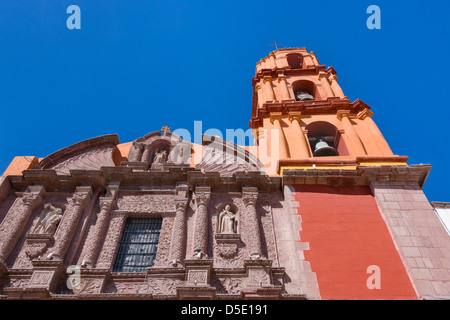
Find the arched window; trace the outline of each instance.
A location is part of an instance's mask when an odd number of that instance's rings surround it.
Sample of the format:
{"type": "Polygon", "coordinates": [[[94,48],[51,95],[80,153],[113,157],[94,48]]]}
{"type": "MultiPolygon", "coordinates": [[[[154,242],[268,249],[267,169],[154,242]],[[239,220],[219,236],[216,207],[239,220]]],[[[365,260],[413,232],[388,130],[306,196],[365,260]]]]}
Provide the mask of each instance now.
{"type": "Polygon", "coordinates": [[[315,157],[334,156],[347,155],[349,154],[344,142],[338,129],[332,124],[325,121],[316,121],[306,126],[306,130],[308,131],[308,138],[313,155],[315,157]]]}
{"type": "Polygon", "coordinates": [[[291,68],[292,69],[302,69],[303,59],[302,55],[298,53],[289,53],[291,54],[287,54],[286,57],[288,64],[291,68]]]}
{"type": "Polygon", "coordinates": [[[298,80],[293,83],[292,86],[294,93],[294,94],[296,101],[315,100],[319,100],[321,99],[318,91],[315,84],[311,81],[305,80],[298,80]]]}

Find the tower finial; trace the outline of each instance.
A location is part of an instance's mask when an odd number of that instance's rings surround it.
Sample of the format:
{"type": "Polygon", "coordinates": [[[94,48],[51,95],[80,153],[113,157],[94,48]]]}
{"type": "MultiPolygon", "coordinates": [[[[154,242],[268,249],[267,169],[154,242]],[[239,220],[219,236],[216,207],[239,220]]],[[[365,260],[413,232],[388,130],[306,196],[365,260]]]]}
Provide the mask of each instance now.
{"type": "Polygon", "coordinates": [[[277,44],[276,40],[274,43],[275,44],[269,44],[269,46],[275,46],[275,50],[278,50],[278,46],[283,46],[283,44],[277,44]]]}

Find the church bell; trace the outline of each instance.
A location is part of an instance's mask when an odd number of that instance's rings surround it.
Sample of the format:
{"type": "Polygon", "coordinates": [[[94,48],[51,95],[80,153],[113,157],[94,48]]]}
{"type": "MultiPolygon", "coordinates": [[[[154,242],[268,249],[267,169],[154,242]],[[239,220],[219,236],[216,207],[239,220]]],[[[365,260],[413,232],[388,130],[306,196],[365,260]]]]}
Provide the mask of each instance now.
{"type": "Polygon", "coordinates": [[[313,155],[314,157],[331,156],[338,156],[339,154],[337,150],[333,147],[332,147],[327,143],[323,137],[318,137],[317,136],[316,141],[315,149],[313,155]]]}

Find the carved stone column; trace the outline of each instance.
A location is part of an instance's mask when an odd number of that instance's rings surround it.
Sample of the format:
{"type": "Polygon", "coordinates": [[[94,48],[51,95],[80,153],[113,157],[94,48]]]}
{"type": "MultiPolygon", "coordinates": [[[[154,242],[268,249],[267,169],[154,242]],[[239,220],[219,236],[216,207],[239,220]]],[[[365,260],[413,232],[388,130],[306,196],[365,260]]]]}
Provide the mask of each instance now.
{"type": "Polygon", "coordinates": [[[0,226],[0,274],[6,270],[6,262],[8,257],[20,238],[31,215],[34,208],[38,206],[42,201],[42,197],[45,192],[44,186],[30,186],[27,192],[25,192],[17,198],[7,214],[7,215],[0,226]]]}
{"type": "Polygon", "coordinates": [[[135,143],[134,148],[128,158],[128,160],[133,162],[136,161],[140,161],[141,156],[143,148],[143,144],[141,143],[135,143]]]}
{"type": "Polygon", "coordinates": [[[144,148],[144,152],[143,152],[141,161],[149,164],[150,162],[150,145],[145,145],[144,148]]]}
{"type": "Polygon", "coordinates": [[[83,266],[93,267],[96,262],[103,239],[104,240],[106,228],[109,220],[110,211],[115,202],[114,198],[108,197],[102,197],[99,199],[100,207],[100,211],[97,217],[96,223],[89,235],[86,242],[87,243],[87,247],[83,257],[83,266]]]}
{"type": "Polygon", "coordinates": [[[272,77],[270,76],[264,76],[263,80],[264,88],[265,101],[263,102],[269,101],[271,102],[275,100],[275,97],[272,86],[272,77]]]}
{"type": "Polygon", "coordinates": [[[321,83],[322,84],[323,92],[325,95],[325,97],[322,96],[322,99],[325,100],[329,97],[334,97],[334,94],[331,88],[330,84],[328,80],[328,76],[331,74],[324,72],[320,72],[318,76],[321,83]]]}
{"type": "MultiPolygon", "coordinates": [[[[274,124],[276,130],[278,130],[279,134],[279,139],[278,143],[279,147],[279,158],[281,159],[285,159],[290,157],[290,155],[287,143],[281,123],[282,117],[282,116],[281,112],[274,112],[270,114],[270,120],[272,124],[274,124]]],[[[277,143],[274,141],[270,142],[273,143],[277,143]]]]}
{"type": "Polygon", "coordinates": [[[74,235],[83,211],[85,207],[88,203],[91,197],[92,193],[91,187],[78,187],[72,197],[68,200],[69,204],[64,214],[61,222],[55,235],[55,244],[51,251],[50,257],[59,260],[63,260],[65,255],[74,235]]]}
{"type": "Polygon", "coordinates": [[[282,74],[278,75],[278,83],[280,83],[280,87],[282,94],[282,96],[280,100],[291,100],[291,98],[287,83],[286,78],[286,76],[282,74]]]}
{"type": "Polygon", "coordinates": [[[186,227],[186,217],[187,199],[180,200],[176,199],[176,212],[172,234],[171,243],[170,254],[170,258],[172,265],[176,266],[183,261],[183,254],[185,249],[186,227]]]}
{"type": "Polygon", "coordinates": [[[357,116],[358,119],[364,120],[364,122],[366,122],[373,137],[373,141],[377,141],[377,145],[381,153],[381,155],[393,155],[393,153],[390,147],[381,132],[378,127],[373,120],[372,117],[374,115],[370,110],[366,109],[362,110],[357,116]]]}
{"type": "Polygon", "coordinates": [[[111,216],[106,235],[100,254],[97,261],[97,268],[108,269],[112,269],[113,262],[117,252],[125,223],[128,216],[126,213],[115,213],[111,215],[111,216]]]}
{"type": "Polygon", "coordinates": [[[257,188],[247,188],[243,187],[243,200],[246,207],[246,215],[247,237],[250,257],[254,258],[261,257],[262,253],[261,241],[261,237],[259,223],[259,219],[256,207],[256,203],[258,198],[258,193],[257,188]]]}
{"type": "Polygon", "coordinates": [[[356,156],[366,155],[366,152],[362,143],[357,133],[349,119],[350,111],[348,110],[338,110],[337,114],[337,118],[343,122],[344,127],[345,131],[345,135],[348,139],[346,140],[350,143],[350,147],[353,152],[353,155],[356,156]]]}
{"type": "Polygon", "coordinates": [[[303,158],[307,158],[311,157],[309,143],[303,133],[300,123],[301,116],[301,112],[290,112],[288,118],[291,122],[294,129],[295,130],[297,139],[294,140],[298,142],[298,148],[294,148],[294,150],[298,150],[297,154],[293,155],[294,157],[303,158]]]}
{"type": "Polygon", "coordinates": [[[195,199],[197,206],[196,212],[195,227],[195,231],[193,247],[194,253],[200,255],[200,258],[207,253],[208,235],[208,212],[207,208],[210,198],[210,187],[197,187],[195,194],[195,199]]]}

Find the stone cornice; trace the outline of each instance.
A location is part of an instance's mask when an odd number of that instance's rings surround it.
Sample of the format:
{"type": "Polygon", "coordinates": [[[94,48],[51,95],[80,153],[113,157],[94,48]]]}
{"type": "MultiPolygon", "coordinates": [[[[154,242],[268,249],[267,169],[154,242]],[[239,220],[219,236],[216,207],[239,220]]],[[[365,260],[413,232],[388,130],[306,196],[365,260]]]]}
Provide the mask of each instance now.
{"type": "Polygon", "coordinates": [[[321,184],[335,186],[350,186],[369,185],[373,182],[380,181],[386,181],[402,183],[416,183],[422,188],[431,168],[431,165],[423,165],[399,166],[392,165],[388,166],[356,166],[356,169],[289,169],[287,168],[283,170],[283,185],[302,184],[321,184]]]}
{"type": "Polygon", "coordinates": [[[296,69],[292,69],[289,67],[279,68],[267,69],[263,69],[258,72],[252,79],[252,86],[255,87],[255,85],[259,83],[261,79],[268,76],[273,78],[277,78],[278,74],[282,73],[286,76],[295,75],[313,75],[318,74],[326,70],[326,65],[315,66],[310,68],[296,69]]]}
{"type": "Polygon", "coordinates": [[[339,112],[347,112],[355,115],[364,111],[362,114],[368,114],[370,107],[359,99],[352,103],[348,98],[341,99],[335,97],[325,100],[303,101],[287,101],[268,103],[263,104],[263,106],[257,110],[254,110],[252,118],[249,123],[251,128],[255,129],[263,125],[263,119],[271,117],[271,114],[280,113],[283,115],[288,115],[292,112],[301,112],[302,115],[329,114],[336,114],[339,112]]]}

